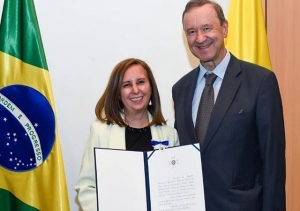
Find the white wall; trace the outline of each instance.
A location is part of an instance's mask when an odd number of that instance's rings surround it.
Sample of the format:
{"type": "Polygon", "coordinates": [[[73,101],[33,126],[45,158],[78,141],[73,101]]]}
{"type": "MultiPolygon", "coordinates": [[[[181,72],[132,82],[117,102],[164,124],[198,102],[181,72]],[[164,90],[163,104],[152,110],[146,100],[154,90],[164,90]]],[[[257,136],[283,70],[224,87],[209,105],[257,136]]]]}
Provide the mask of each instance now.
{"type": "MultiPolygon", "coordinates": [[[[172,85],[182,76],[198,64],[198,60],[191,55],[186,45],[181,23],[181,15],[187,0],[129,0],[125,1],[119,0],[115,1],[93,0],[59,0],[43,1],[35,1],[35,5],[52,83],[57,114],[59,132],[63,153],[68,186],[71,211],[79,210],[76,200],[76,193],[73,188],[79,172],[82,156],[89,130],[90,123],[95,119],[94,110],[95,104],[105,88],[110,72],[118,62],[128,57],[136,57],[144,60],[150,65],[156,78],[161,97],[163,113],[169,125],[173,126],[174,121],[171,91],[172,85]]],[[[226,15],[230,0],[218,0],[223,7],[226,15]]],[[[2,14],[3,0],[0,0],[0,9],[2,14]]]]}

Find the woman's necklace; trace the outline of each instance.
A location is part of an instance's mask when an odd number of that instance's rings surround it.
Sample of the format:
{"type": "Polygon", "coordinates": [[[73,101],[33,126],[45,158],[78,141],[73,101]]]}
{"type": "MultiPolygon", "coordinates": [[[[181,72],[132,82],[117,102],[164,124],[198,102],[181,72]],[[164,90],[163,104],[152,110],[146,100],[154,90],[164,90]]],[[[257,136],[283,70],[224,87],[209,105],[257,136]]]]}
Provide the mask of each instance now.
{"type": "Polygon", "coordinates": [[[149,128],[149,126],[141,128],[136,128],[130,127],[128,124],[126,128],[126,129],[131,132],[138,133],[147,132],[149,128]]]}

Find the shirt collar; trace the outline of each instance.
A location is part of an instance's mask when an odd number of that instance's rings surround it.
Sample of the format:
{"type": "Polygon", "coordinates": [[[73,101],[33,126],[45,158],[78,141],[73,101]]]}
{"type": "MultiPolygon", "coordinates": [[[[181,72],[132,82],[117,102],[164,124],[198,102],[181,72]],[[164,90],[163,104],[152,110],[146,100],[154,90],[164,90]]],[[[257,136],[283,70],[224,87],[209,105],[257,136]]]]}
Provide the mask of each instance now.
{"type": "MultiPolygon", "coordinates": [[[[217,76],[223,80],[226,70],[230,60],[230,54],[228,50],[226,50],[227,52],[225,56],[221,62],[219,63],[212,72],[213,73],[217,75],[217,76]]],[[[200,71],[199,76],[200,80],[208,70],[207,70],[203,67],[201,63],[199,65],[200,71]]]]}

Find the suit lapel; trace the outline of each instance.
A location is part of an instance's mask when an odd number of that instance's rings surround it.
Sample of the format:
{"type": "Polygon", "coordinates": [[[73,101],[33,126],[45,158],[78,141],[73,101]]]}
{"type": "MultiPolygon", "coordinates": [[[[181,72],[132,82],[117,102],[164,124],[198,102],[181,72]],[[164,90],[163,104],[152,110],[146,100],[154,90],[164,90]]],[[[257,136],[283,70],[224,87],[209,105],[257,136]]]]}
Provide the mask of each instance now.
{"type": "Polygon", "coordinates": [[[201,152],[205,151],[205,150],[209,144],[217,130],[225,115],[234,98],[235,95],[241,82],[241,79],[237,76],[240,74],[241,70],[238,59],[231,55],[231,58],[225,73],[220,90],[211,115],[210,121],[206,135],[203,145],[202,147],[201,145],[201,152]]]}
{"type": "MultiPolygon", "coordinates": [[[[159,127],[154,125],[150,127],[151,132],[152,140],[157,140],[162,141],[164,137],[162,132],[162,128],[161,130],[162,127],[159,127]]],[[[148,117],[150,123],[152,121],[152,117],[148,111],[148,117]]]]}
{"type": "Polygon", "coordinates": [[[150,127],[151,131],[152,140],[163,141],[164,136],[163,136],[162,132],[161,127],[156,126],[152,126],[150,127]]]}
{"type": "MultiPolygon", "coordinates": [[[[200,72],[199,67],[198,67],[193,70],[192,71],[193,74],[191,76],[188,85],[187,83],[185,89],[184,93],[187,93],[184,102],[186,102],[187,105],[192,105],[193,98],[196,86],[199,73],[200,72]]],[[[187,129],[189,137],[190,140],[194,140],[194,142],[197,142],[197,138],[196,133],[194,129],[194,125],[192,117],[192,106],[184,106],[185,110],[183,111],[184,113],[184,120],[185,126],[187,129]]]]}
{"type": "Polygon", "coordinates": [[[126,149],[125,136],[125,127],[121,127],[115,124],[111,126],[111,131],[109,139],[109,148],[116,149],[126,149]]]}

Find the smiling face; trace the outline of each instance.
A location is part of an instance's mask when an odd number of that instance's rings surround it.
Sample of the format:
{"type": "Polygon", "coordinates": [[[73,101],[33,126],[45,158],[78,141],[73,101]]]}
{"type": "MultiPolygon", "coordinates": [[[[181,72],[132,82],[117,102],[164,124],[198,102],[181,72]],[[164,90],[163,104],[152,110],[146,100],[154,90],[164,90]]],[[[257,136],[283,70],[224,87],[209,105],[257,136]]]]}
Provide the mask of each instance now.
{"type": "Polygon", "coordinates": [[[123,78],[121,87],[120,96],[122,102],[124,106],[124,111],[126,115],[130,114],[143,113],[143,112],[147,113],[148,109],[148,105],[151,95],[151,86],[149,81],[148,76],[145,70],[141,65],[137,64],[137,65],[130,66],[126,71],[123,78]]]}
{"type": "Polygon", "coordinates": [[[193,55],[197,57],[206,69],[211,70],[220,63],[225,56],[226,52],[224,40],[227,36],[228,24],[225,20],[222,25],[212,4],[206,4],[200,7],[195,7],[191,9],[184,15],[183,22],[183,26],[186,36],[189,47],[193,55]]]}

